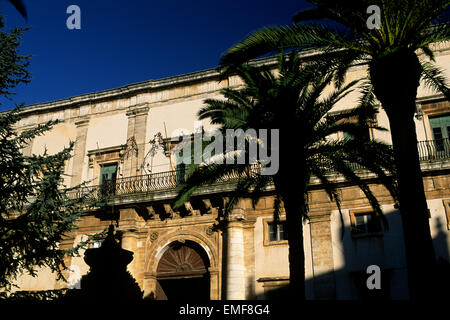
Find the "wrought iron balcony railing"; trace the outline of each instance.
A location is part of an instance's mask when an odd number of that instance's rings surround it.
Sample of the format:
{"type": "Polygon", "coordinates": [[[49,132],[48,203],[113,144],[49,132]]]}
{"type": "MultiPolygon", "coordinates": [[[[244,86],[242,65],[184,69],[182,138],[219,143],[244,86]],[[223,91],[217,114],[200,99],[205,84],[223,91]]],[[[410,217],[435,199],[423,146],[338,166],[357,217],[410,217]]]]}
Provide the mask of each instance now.
{"type": "Polygon", "coordinates": [[[425,161],[436,160],[446,159],[450,158],[450,139],[446,138],[447,139],[439,139],[433,140],[419,141],[418,144],[419,157],[421,161],[425,161]]]}
{"type": "MultiPolygon", "coordinates": [[[[143,193],[173,189],[185,182],[186,174],[185,170],[172,170],[174,171],[169,171],[151,174],[127,177],[118,179],[114,181],[106,181],[101,184],[102,185],[81,187],[75,191],[71,191],[69,195],[70,198],[79,198],[82,196],[87,195],[91,198],[96,199],[115,196],[127,195],[137,193],[143,193]]],[[[237,181],[242,175],[257,175],[260,171],[260,165],[252,165],[249,171],[242,174],[234,172],[217,180],[217,183],[223,183],[237,181]]]]}
{"type": "MultiPolygon", "coordinates": [[[[139,193],[145,193],[173,189],[185,182],[185,170],[175,170],[151,174],[135,176],[117,179],[116,181],[107,181],[98,186],[83,187],[71,192],[69,196],[72,198],[78,198],[84,195],[97,199],[104,197],[117,196],[139,193]]],[[[450,139],[441,139],[439,140],[430,140],[418,142],[419,157],[421,161],[428,161],[450,159],[450,139]]],[[[237,181],[242,174],[235,172],[217,180],[217,183],[223,183],[237,181]]],[[[254,175],[259,174],[261,168],[257,165],[253,165],[249,172],[244,173],[254,175]]],[[[350,165],[355,170],[362,169],[363,167],[356,163],[350,165]]],[[[327,167],[325,162],[323,166],[327,167]]]]}

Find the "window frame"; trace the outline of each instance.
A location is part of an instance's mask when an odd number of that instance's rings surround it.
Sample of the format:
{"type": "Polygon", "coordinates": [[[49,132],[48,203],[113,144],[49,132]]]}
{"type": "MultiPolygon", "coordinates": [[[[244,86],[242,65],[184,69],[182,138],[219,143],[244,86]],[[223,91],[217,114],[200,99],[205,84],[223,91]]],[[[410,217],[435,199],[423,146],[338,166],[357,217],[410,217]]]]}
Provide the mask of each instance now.
{"type": "Polygon", "coordinates": [[[119,172],[119,162],[117,161],[108,161],[110,162],[99,163],[99,185],[101,185],[106,181],[103,181],[102,176],[102,169],[106,167],[111,167],[115,165],[115,178],[107,181],[113,181],[111,180],[117,181],[119,172]]]}
{"type": "Polygon", "coordinates": [[[422,122],[425,130],[425,140],[434,140],[433,130],[432,130],[430,122],[430,118],[443,117],[441,116],[450,115],[450,102],[446,100],[444,96],[437,96],[433,98],[422,99],[417,102],[419,112],[416,118],[422,122]]]}
{"type": "MultiPolygon", "coordinates": [[[[264,238],[263,244],[264,246],[281,245],[287,245],[288,243],[288,239],[284,240],[270,241],[269,234],[269,224],[274,223],[274,219],[272,218],[265,218],[264,220],[263,218],[264,238]]],[[[285,227],[286,225],[286,218],[281,216],[277,223],[285,223],[285,227]]]]}
{"type": "Polygon", "coordinates": [[[117,181],[119,178],[120,162],[116,160],[108,160],[110,161],[99,162],[97,163],[98,167],[98,178],[97,176],[98,182],[98,186],[97,184],[99,194],[103,196],[108,196],[115,195],[117,191],[117,181]],[[108,182],[110,183],[105,183],[102,178],[101,176],[102,174],[102,170],[101,170],[103,166],[108,166],[116,164],[116,176],[114,182],[115,183],[108,182]]]}
{"type": "MultiPolygon", "coordinates": [[[[371,208],[367,208],[365,209],[350,210],[349,209],[351,234],[352,238],[376,237],[380,237],[383,236],[384,230],[381,218],[377,218],[378,220],[379,227],[380,231],[371,232],[367,230],[368,231],[362,232],[357,232],[356,229],[356,216],[363,216],[371,214],[375,214],[374,210],[371,208]]],[[[365,222],[366,226],[369,222],[365,222]]]]}

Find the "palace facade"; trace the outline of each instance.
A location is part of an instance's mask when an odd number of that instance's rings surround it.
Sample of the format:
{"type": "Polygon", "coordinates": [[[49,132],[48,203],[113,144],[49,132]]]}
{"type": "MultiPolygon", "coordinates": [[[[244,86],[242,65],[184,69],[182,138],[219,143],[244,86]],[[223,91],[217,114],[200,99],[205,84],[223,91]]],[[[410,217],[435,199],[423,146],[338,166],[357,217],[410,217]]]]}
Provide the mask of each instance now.
{"type": "MultiPolygon", "coordinates": [[[[127,267],[148,299],[180,299],[197,297],[201,299],[272,299],[289,281],[288,248],[283,217],[274,223],[274,191],[268,188],[254,208],[250,200],[242,199],[226,219],[220,214],[236,182],[233,177],[223,182],[202,187],[179,211],[173,209],[173,200],[177,193],[177,187],[183,180],[183,170],[173,152],[178,140],[173,137],[192,133],[197,120],[196,114],[206,98],[220,98],[219,90],[226,87],[237,87],[241,84],[239,78],[231,76],[223,80],[215,70],[206,70],[159,80],[151,80],[118,88],[25,107],[22,112],[24,117],[18,125],[19,132],[50,120],[62,120],[52,130],[34,140],[23,152],[27,154],[59,151],[71,141],[75,141],[73,156],[67,163],[65,185],[72,187],[86,181],[87,187],[82,190],[96,197],[108,192],[108,209],[94,210],[79,221],[79,227],[62,246],[71,247],[84,240],[87,235],[100,232],[114,222],[123,248],[134,252],[134,259],[127,267]]],[[[370,174],[359,172],[367,178],[390,224],[387,231],[373,215],[370,204],[358,187],[347,183],[342,177],[335,175],[342,200],[342,216],[314,177],[310,192],[310,219],[304,221],[304,239],[306,278],[306,294],[308,299],[362,299],[376,295],[392,299],[408,299],[408,293],[401,217],[386,189],[370,174]],[[368,265],[378,265],[382,272],[382,290],[369,292],[365,286],[368,265]]],[[[416,124],[424,184],[430,212],[430,226],[437,257],[449,261],[450,193],[450,102],[420,86],[417,102],[416,124]]],[[[18,280],[19,290],[51,290],[79,286],[79,280],[89,269],[82,256],[68,259],[67,282],[57,281],[55,275],[43,267],[36,278],[24,275],[18,280]]],[[[436,62],[450,78],[450,45],[438,43],[435,47],[436,62]]],[[[344,112],[356,105],[357,92],[343,99],[332,112],[344,112]]],[[[348,73],[348,81],[366,76],[365,67],[355,66],[348,73]]],[[[371,138],[391,143],[389,132],[370,131],[371,138]]],[[[376,120],[378,125],[389,128],[386,114],[381,108],[376,120]]],[[[272,58],[264,58],[254,63],[276,68],[276,61],[272,58]]],[[[214,127],[206,120],[201,122],[207,131],[214,127]]],[[[334,138],[344,138],[344,132],[334,138]]]]}

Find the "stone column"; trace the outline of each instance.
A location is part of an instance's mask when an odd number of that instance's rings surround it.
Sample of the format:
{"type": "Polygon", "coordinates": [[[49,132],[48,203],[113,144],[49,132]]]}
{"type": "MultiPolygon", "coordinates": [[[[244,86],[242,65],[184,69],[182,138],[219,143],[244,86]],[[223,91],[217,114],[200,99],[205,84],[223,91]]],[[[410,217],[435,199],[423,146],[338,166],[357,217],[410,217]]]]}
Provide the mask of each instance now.
{"type": "Polygon", "coordinates": [[[72,172],[71,187],[75,186],[81,183],[82,179],[83,167],[86,154],[86,142],[89,120],[89,118],[83,118],[75,121],[76,129],[76,139],[74,147],[74,151],[72,172]]]}
{"type": "Polygon", "coordinates": [[[226,246],[226,300],[242,300],[246,298],[246,270],[245,265],[244,238],[244,229],[245,209],[237,206],[236,207],[229,216],[226,228],[226,237],[227,239],[226,246]]]}
{"type": "Polygon", "coordinates": [[[331,224],[330,213],[325,213],[310,213],[311,248],[313,264],[314,286],[314,291],[315,299],[335,299],[336,295],[335,280],[331,231],[331,224]]]}
{"type": "MultiPolygon", "coordinates": [[[[129,145],[133,138],[136,144],[136,150],[132,150],[132,152],[128,149],[127,152],[127,159],[125,159],[124,167],[124,171],[125,177],[129,176],[133,176],[143,174],[139,171],[142,163],[144,159],[146,133],[147,131],[147,117],[149,109],[148,104],[147,103],[143,104],[135,105],[129,107],[126,113],[128,117],[127,142],[129,145]]],[[[126,146],[128,148],[131,146],[126,146]]]]}

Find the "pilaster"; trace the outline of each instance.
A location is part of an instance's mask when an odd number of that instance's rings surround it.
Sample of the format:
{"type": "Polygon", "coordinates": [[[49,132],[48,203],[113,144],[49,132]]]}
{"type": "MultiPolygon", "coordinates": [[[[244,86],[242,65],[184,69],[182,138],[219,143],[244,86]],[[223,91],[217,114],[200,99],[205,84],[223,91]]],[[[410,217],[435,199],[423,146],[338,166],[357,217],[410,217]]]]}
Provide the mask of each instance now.
{"type": "Polygon", "coordinates": [[[73,166],[72,172],[71,187],[75,186],[81,183],[85,157],[86,157],[86,141],[88,129],[89,122],[89,118],[82,118],[75,121],[76,129],[76,139],[74,147],[73,166]]]}
{"type": "Polygon", "coordinates": [[[329,212],[323,212],[319,213],[310,213],[310,220],[311,244],[311,251],[313,263],[314,287],[314,293],[315,299],[335,299],[336,294],[333,255],[333,251],[331,233],[331,221],[329,212]]]}
{"type": "Polygon", "coordinates": [[[134,176],[140,174],[139,170],[144,158],[146,133],[147,119],[149,108],[147,103],[143,104],[139,104],[128,107],[126,114],[128,117],[127,142],[129,149],[131,143],[135,144],[133,152],[128,152],[131,150],[127,150],[127,154],[124,166],[124,170],[125,176],[134,176]]]}

